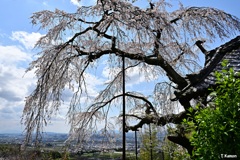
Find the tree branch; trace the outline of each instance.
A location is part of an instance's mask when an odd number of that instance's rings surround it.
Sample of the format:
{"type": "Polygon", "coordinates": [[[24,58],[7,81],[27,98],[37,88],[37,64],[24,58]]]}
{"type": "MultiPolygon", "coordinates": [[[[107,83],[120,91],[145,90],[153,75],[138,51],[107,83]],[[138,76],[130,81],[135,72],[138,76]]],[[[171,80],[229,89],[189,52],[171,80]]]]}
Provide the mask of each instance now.
{"type": "Polygon", "coordinates": [[[187,117],[186,111],[182,111],[184,112],[181,112],[177,114],[169,114],[161,117],[157,117],[149,115],[141,118],[140,117],[137,119],[141,119],[136,125],[132,126],[128,126],[126,127],[126,131],[132,130],[133,131],[137,130],[138,128],[142,128],[143,125],[146,124],[154,123],[158,125],[159,126],[163,126],[169,123],[172,123],[177,124],[181,123],[183,119],[187,117]]]}
{"type": "Polygon", "coordinates": [[[125,57],[135,60],[143,61],[144,62],[150,65],[159,66],[166,72],[169,79],[176,84],[177,84],[179,89],[181,89],[187,86],[187,81],[179,74],[176,71],[163,57],[159,54],[157,59],[149,58],[148,56],[132,54],[131,53],[127,53],[118,49],[116,49],[116,53],[119,53],[119,56],[125,55],[125,57]]]}
{"type": "MultiPolygon", "coordinates": [[[[114,54],[120,57],[124,54],[126,58],[133,59],[131,60],[136,60],[144,62],[150,65],[159,66],[166,72],[169,79],[176,84],[177,84],[179,89],[183,89],[186,85],[187,87],[187,81],[179,74],[176,71],[160,54],[158,54],[158,58],[154,59],[144,55],[129,53],[121,50],[117,48],[113,45],[112,49],[105,50],[93,53],[82,51],[79,46],[74,45],[74,47],[79,54],[80,55],[91,55],[91,60],[97,59],[104,55],[109,54],[114,54]]],[[[113,42],[112,44],[116,44],[114,42],[115,37],[111,37],[113,42]]]]}
{"type": "Polygon", "coordinates": [[[204,54],[205,54],[206,57],[207,51],[202,45],[205,41],[198,40],[198,41],[195,42],[195,43],[202,52],[204,54]]]}

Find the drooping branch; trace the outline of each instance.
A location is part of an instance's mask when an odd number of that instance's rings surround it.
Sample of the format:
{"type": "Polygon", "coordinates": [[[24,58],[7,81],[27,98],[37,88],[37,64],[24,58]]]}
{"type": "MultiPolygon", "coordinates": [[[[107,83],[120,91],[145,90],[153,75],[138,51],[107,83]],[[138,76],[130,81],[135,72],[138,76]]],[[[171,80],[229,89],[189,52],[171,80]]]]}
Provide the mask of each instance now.
{"type": "Polygon", "coordinates": [[[152,111],[156,117],[157,115],[158,117],[158,114],[155,108],[150,101],[145,98],[145,97],[132,94],[129,92],[124,95],[134,98],[139,99],[145,102],[146,103],[145,107],[146,105],[146,110],[152,110],[152,111]]]}
{"type": "MultiPolygon", "coordinates": [[[[151,102],[146,99],[145,97],[137,95],[138,94],[134,94],[130,92],[128,92],[124,94],[128,97],[134,98],[132,99],[139,99],[148,104],[148,107],[151,108],[155,115],[156,117],[157,115],[157,113],[151,102]]],[[[98,102],[93,105],[97,107],[95,108],[94,106],[95,109],[93,110],[97,111],[105,106],[110,104],[111,103],[116,99],[117,99],[123,96],[123,94],[119,94],[115,96],[112,96],[112,98],[106,101],[98,102]]],[[[94,107],[89,107],[89,108],[93,108],[94,107]]]]}
{"type": "MultiPolygon", "coordinates": [[[[143,128],[141,127],[145,124],[148,124],[153,123],[159,126],[163,126],[170,123],[178,124],[181,123],[184,118],[187,118],[187,115],[185,111],[183,111],[177,114],[170,114],[159,117],[151,116],[152,115],[148,116],[145,116],[141,118],[139,117],[137,118],[141,120],[135,125],[131,126],[127,126],[127,131],[131,130],[134,131],[140,128],[143,128]]],[[[131,114],[127,114],[127,116],[131,116],[135,117],[135,115],[131,114]]]]}

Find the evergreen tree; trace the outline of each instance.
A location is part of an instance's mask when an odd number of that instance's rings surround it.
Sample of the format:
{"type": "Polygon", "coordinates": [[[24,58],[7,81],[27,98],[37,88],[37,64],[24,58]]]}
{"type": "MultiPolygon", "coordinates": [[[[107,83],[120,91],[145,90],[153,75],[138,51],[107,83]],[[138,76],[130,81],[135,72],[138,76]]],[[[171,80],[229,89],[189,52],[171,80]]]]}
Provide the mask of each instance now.
{"type": "Polygon", "coordinates": [[[160,145],[159,147],[160,142],[157,135],[158,131],[156,126],[150,123],[148,127],[145,127],[144,132],[142,136],[142,145],[140,149],[140,160],[158,160],[162,159],[162,154],[160,152],[160,145]]]}

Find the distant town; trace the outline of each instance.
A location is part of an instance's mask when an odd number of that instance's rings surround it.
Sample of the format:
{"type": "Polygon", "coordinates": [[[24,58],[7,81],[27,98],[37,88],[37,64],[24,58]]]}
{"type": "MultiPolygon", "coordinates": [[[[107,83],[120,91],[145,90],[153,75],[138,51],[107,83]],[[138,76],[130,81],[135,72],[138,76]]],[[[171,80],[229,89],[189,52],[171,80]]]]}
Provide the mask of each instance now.
{"type": "MultiPolygon", "coordinates": [[[[68,134],[64,133],[57,133],[47,132],[42,134],[42,145],[46,147],[60,147],[64,146],[68,137],[68,134]]],[[[19,133],[0,133],[0,144],[23,144],[25,137],[23,134],[19,133]]],[[[113,148],[106,148],[105,143],[109,143],[109,141],[105,139],[105,137],[100,134],[96,134],[91,137],[91,144],[86,144],[85,147],[87,148],[92,147],[97,150],[105,148],[106,149],[111,149],[113,148]]],[[[127,149],[130,150],[134,149],[135,147],[136,142],[135,141],[135,136],[134,132],[131,132],[126,134],[126,141],[127,149]]],[[[114,144],[114,146],[115,150],[117,148],[121,148],[122,146],[122,141],[121,136],[120,134],[118,139],[117,137],[112,144],[114,144]]],[[[138,147],[140,144],[140,139],[138,135],[137,140],[138,147]]],[[[164,137],[164,134],[160,134],[162,135],[157,136],[161,139],[164,137]]],[[[34,145],[34,141],[31,143],[29,145],[34,145]]],[[[110,147],[112,146],[113,147],[112,145],[107,145],[110,147]]]]}
{"type": "MultiPolygon", "coordinates": [[[[108,141],[104,139],[103,135],[97,134],[93,136],[92,135],[91,141],[82,146],[81,151],[88,150],[102,151],[103,150],[120,150],[122,146],[122,142],[121,138],[118,138],[110,145],[108,141]]],[[[52,148],[57,148],[64,147],[67,139],[68,138],[68,134],[47,132],[43,134],[42,142],[41,143],[43,147],[52,148]]],[[[20,145],[23,144],[25,138],[23,134],[17,133],[0,133],[0,144],[16,144],[20,145]]],[[[130,133],[126,134],[126,142],[127,150],[134,150],[135,148],[135,137],[134,133],[130,133]]],[[[72,148],[71,152],[77,152],[77,150],[73,150],[77,147],[75,147],[76,143],[74,144],[73,142],[72,147],[68,147],[71,149],[72,148]]],[[[33,146],[34,144],[34,140],[33,142],[29,144],[29,146],[33,146]]],[[[138,140],[137,144],[140,145],[140,140],[138,140]]]]}
{"type": "MultiPolygon", "coordinates": [[[[65,153],[69,153],[71,159],[82,159],[84,156],[84,159],[91,159],[95,156],[95,159],[120,159],[122,152],[122,144],[121,133],[119,133],[114,137],[107,137],[107,138],[100,134],[95,134],[91,137],[89,141],[84,141],[82,146],[78,146],[77,140],[70,143],[65,143],[68,138],[68,134],[47,132],[42,135],[42,138],[40,150],[41,154],[46,155],[53,154],[52,158],[58,154],[61,158],[65,153]]],[[[25,137],[23,134],[13,133],[10,134],[6,133],[0,133],[0,146],[2,146],[2,150],[0,149],[0,159],[5,154],[4,149],[6,152],[6,146],[15,146],[16,150],[14,154],[20,151],[21,147],[24,142],[25,137]]],[[[140,151],[141,143],[141,139],[139,134],[136,140],[134,131],[126,134],[126,150],[129,155],[133,158],[137,151],[137,155],[140,151]]],[[[27,145],[28,151],[34,150],[34,140],[27,145]]],[[[162,134],[158,137],[162,139],[165,135],[162,134]]]]}

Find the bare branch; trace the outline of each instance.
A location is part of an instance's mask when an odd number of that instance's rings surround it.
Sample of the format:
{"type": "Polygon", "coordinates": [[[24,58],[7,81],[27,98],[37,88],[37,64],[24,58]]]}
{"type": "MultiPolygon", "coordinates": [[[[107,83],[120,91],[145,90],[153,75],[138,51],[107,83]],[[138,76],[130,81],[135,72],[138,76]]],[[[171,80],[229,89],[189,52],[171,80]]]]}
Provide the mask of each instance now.
{"type": "Polygon", "coordinates": [[[198,40],[198,41],[195,42],[195,43],[204,54],[206,55],[207,51],[202,45],[205,41],[198,40]]]}
{"type": "MultiPolygon", "coordinates": [[[[141,119],[136,125],[132,126],[127,126],[127,131],[131,130],[133,131],[137,130],[143,126],[144,124],[148,124],[152,123],[156,124],[160,126],[163,126],[169,123],[172,123],[177,124],[181,123],[184,118],[187,118],[187,115],[185,111],[184,111],[177,114],[171,114],[159,117],[158,119],[158,117],[150,116],[139,117],[137,116],[138,119],[141,119]]],[[[126,115],[129,116],[134,116],[132,115],[126,115]]],[[[136,117],[135,115],[134,117],[136,117]]]]}

